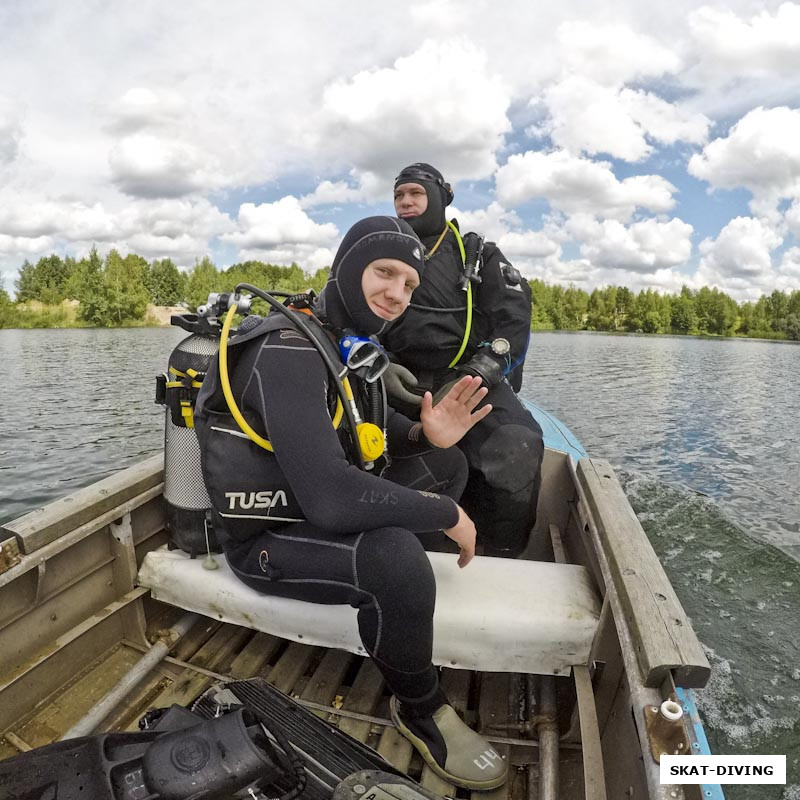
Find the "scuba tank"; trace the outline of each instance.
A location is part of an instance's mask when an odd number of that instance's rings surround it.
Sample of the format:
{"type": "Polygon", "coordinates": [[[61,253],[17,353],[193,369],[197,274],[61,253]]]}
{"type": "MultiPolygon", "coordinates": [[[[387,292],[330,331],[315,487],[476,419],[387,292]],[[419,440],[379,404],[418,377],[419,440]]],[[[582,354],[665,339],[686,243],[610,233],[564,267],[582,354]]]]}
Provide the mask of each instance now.
{"type": "Polygon", "coordinates": [[[216,318],[208,314],[208,306],[200,306],[197,314],[172,315],[171,324],[181,328],[191,334],[177,345],[169,357],[168,372],[157,377],[156,402],[166,406],[164,451],[165,461],[164,497],[166,501],[167,523],[171,547],[176,547],[190,554],[194,558],[198,553],[221,552],[210,520],[211,502],[205,487],[202,473],[200,447],[194,427],[194,407],[199,389],[213,358],[219,350],[220,327],[216,318]]]}

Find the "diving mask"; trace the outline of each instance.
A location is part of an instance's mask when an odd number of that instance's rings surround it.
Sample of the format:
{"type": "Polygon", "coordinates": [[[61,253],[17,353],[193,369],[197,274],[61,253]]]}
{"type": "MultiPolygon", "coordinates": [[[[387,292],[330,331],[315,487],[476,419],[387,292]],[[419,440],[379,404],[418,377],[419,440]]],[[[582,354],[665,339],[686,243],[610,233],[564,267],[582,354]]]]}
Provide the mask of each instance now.
{"type": "Polygon", "coordinates": [[[342,360],[349,370],[359,376],[368,383],[372,383],[382,376],[390,364],[388,354],[379,343],[367,337],[346,335],[339,342],[339,349],[342,360]]]}

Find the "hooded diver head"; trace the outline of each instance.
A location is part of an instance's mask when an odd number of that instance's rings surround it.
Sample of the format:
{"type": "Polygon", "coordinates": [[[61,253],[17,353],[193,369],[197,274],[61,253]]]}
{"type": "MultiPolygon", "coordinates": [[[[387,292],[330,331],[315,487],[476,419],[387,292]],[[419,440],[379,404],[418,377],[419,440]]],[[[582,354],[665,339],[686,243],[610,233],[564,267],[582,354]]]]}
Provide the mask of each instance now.
{"type": "Polygon", "coordinates": [[[445,181],[441,173],[431,165],[423,162],[417,162],[404,168],[395,179],[394,189],[395,207],[396,213],[411,225],[417,235],[423,238],[440,234],[446,225],[445,209],[452,201],[454,197],[451,185],[445,181]],[[410,193],[398,192],[398,188],[409,184],[421,186],[425,191],[427,201],[424,209],[420,210],[417,202],[410,198],[410,193]]]}
{"type": "Polygon", "coordinates": [[[404,221],[393,217],[377,216],[363,219],[351,227],[340,244],[332,265],[329,279],[317,301],[316,311],[321,318],[340,330],[350,330],[359,334],[376,335],[384,332],[407,306],[410,292],[405,297],[399,296],[397,287],[403,287],[402,278],[411,266],[414,285],[418,284],[424,265],[422,245],[411,227],[404,221]],[[363,275],[369,266],[369,275],[363,275]]]}

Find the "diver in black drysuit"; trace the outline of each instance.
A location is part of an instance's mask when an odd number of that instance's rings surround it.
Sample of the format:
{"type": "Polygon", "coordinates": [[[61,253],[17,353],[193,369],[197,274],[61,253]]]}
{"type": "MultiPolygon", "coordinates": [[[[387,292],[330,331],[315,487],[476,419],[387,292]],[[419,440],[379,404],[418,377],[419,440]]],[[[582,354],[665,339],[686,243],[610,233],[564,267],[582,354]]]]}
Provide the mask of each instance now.
{"type": "MultiPolygon", "coordinates": [[[[243,435],[221,395],[215,361],[199,394],[195,416],[205,478],[228,563],[242,581],[260,592],[324,604],[348,604],[356,608],[361,640],[398,700],[403,719],[420,720],[415,729],[429,729],[434,715],[448,704],[431,661],[436,582],[422,542],[444,539],[442,532],[469,522],[474,553],[474,527],[455,502],[466,483],[466,461],[457,447],[436,448],[427,441],[421,424],[389,410],[387,436],[390,465],[382,457],[370,473],[357,468],[348,454],[351,442],[346,431],[335,431],[331,423],[335,401],[331,378],[316,347],[289,322],[263,335],[243,324],[228,348],[232,392],[248,424],[273,444],[272,454],[243,435]]],[[[346,235],[334,261],[330,278],[314,311],[337,336],[345,329],[368,335],[380,333],[390,324],[372,312],[361,290],[362,273],[376,258],[395,258],[421,272],[424,266],[419,239],[402,220],[379,216],[358,222],[346,235]]],[[[488,744],[460,722],[432,730],[430,748],[445,771],[448,750],[480,753],[488,744]]],[[[472,777],[451,766],[442,774],[467,786],[482,789],[488,773],[472,777]]],[[[477,381],[469,383],[475,396],[467,415],[486,394],[477,381]]],[[[365,384],[350,374],[354,394],[359,400],[365,384]]],[[[491,775],[491,787],[503,782],[505,771],[491,775]]],[[[259,324],[267,328],[272,315],[259,324]]]]}
{"type": "Polygon", "coordinates": [[[530,336],[531,288],[493,242],[485,243],[479,281],[472,283],[473,320],[465,350],[455,366],[449,367],[462,345],[467,323],[468,294],[463,288],[464,264],[456,235],[446,222],[445,208],[453,199],[452,188],[430,164],[418,163],[405,168],[395,180],[395,208],[420,237],[427,250],[425,271],[406,314],[380,337],[390,354],[405,370],[394,367],[386,380],[392,404],[412,418],[423,389],[437,393],[462,374],[479,375],[490,390],[487,399],[494,409],[486,419],[471,429],[458,445],[468,458],[469,477],[462,504],[475,522],[485,555],[515,557],[523,551],[536,518],[536,506],[541,480],[540,472],[544,449],[541,428],[515,395],[521,387],[523,366],[530,336]],[[414,184],[423,187],[428,201],[423,213],[413,215],[399,188],[414,184]],[[498,340],[508,341],[508,355],[497,355],[491,345],[498,340]]]}

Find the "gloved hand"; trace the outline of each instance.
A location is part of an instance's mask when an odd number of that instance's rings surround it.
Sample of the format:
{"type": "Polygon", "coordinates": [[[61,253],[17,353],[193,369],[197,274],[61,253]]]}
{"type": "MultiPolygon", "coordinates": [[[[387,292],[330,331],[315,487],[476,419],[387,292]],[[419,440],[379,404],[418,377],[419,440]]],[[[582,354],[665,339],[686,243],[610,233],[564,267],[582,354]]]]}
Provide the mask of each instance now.
{"type": "Polygon", "coordinates": [[[456,371],[461,375],[467,374],[477,376],[482,379],[482,385],[490,389],[502,380],[504,373],[504,366],[499,361],[497,357],[486,348],[481,348],[469,361],[462,365],[456,366],[456,371]]]}
{"type": "Polygon", "coordinates": [[[406,404],[420,407],[422,403],[422,396],[411,391],[418,386],[417,378],[407,369],[398,363],[391,362],[382,377],[389,397],[406,404]]]}

